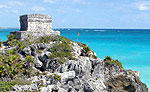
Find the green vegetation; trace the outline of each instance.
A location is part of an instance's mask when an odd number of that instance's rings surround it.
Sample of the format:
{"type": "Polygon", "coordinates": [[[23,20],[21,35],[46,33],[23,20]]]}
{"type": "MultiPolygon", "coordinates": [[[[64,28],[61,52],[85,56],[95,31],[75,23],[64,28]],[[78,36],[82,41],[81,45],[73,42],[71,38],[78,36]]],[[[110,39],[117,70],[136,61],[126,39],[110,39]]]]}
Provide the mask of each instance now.
{"type": "Polygon", "coordinates": [[[14,75],[20,74],[18,73],[22,72],[22,61],[21,61],[19,56],[16,54],[15,50],[8,50],[5,54],[1,53],[0,56],[0,78],[3,77],[11,77],[12,78],[16,76],[14,75]]]}
{"type": "Polygon", "coordinates": [[[40,37],[35,40],[34,39],[34,43],[49,43],[51,39],[51,37],[49,36],[43,36],[45,37],[40,37]]]}
{"type": "Polygon", "coordinates": [[[42,52],[42,50],[39,50],[39,49],[35,51],[39,54],[43,53],[42,52]]]}
{"type": "Polygon", "coordinates": [[[25,47],[25,43],[21,42],[19,42],[17,43],[17,47],[19,50],[23,50],[25,47]]]}
{"type": "Polygon", "coordinates": [[[22,50],[26,47],[32,44],[31,43],[29,40],[30,39],[26,39],[23,41],[18,41],[15,35],[11,34],[9,34],[8,36],[7,34],[8,41],[7,39],[7,44],[12,47],[15,46],[17,46],[17,49],[22,50]]]}
{"type": "Polygon", "coordinates": [[[26,56],[26,61],[29,62],[33,62],[34,61],[32,57],[30,56],[26,56]]]}
{"type": "Polygon", "coordinates": [[[18,41],[15,35],[11,34],[9,35],[7,35],[8,40],[7,41],[7,42],[9,46],[16,46],[18,42],[18,41]]]}
{"type": "Polygon", "coordinates": [[[86,56],[91,57],[95,59],[97,59],[97,58],[94,54],[94,53],[86,44],[82,43],[78,43],[79,46],[83,47],[84,52],[85,50],[86,56]]]}
{"type": "Polygon", "coordinates": [[[7,92],[12,89],[12,86],[17,85],[30,85],[32,83],[30,81],[21,79],[14,79],[16,80],[6,81],[8,82],[0,81],[0,92],[7,92]]]}
{"type": "Polygon", "coordinates": [[[112,64],[118,65],[121,69],[122,67],[123,69],[122,64],[121,62],[117,60],[113,60],[110,56],[106,56],[104,60],[106,62],[111,65],[112,64]]]}
{"type": "Polygon", "coordinates": [[[0,78],[6,77],[11,78],[13,79],[14,77],[19,76],[23,77],[28,75],[35,74],[30,70],[32,70],[31,68],[31,64],[32,64],[34,60],[33,59],[31,56],[26,56],[25,60],[26,59],[27,60],[23,61],[21,60],[19,55],[17,54],[16,49],[11,49],[13,50],[8,50],[4,53],[0,53],[0,78]]]}
{"type": "Polygon", "coordinates": [[[93,55],[91,56],[95,59],[97,59],[97,56],[93,55]]]}
{"type": "Polygon", "coordinates": [[[56,80],[61,80],[61,76],[54,74],[52,75],[49,76],[49,77],[56,80]]]}
{"type": "Polygon", "coordinates": [[[71,59],[69,60],[74,59],[71,53],[72,51],[72,46],[70,44],[63,42],[61,43],[56,43],[54,47],[53,45],[53,47],[48,49],[48,51],[50,51],[51,52],[50,57],[50,58],[55,59],[57,58],[58,60],[57,61],[61,64],[63,64],[66,60],[67,59],[71,59]]]}
{"type": "Polygon", "coordinates": [[[27,80],[21,79],[17,79],[9,81],[9,84],[14,85],[30,85],[31,83],[32,82],[27,80]]]}
{"type": "Polygon", "coordinates": [[[12,87],[13,86],[8,83],[9,82],[0,81],[0,92],[8,92],[12,87]]]}
{"type": "Polygon", "coordinates": [[[17,53],[16,50],[17,49],[11,49],[13,50],[8,50],[7,52],[9,55],[13,55],[17,53]]]}

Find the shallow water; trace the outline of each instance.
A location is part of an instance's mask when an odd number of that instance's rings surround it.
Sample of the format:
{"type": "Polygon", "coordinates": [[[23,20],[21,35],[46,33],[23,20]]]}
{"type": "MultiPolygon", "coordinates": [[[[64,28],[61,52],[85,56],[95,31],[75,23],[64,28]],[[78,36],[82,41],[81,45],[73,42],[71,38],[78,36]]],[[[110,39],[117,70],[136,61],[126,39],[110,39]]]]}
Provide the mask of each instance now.
{"type": "MultiPolygon", "coordinates": [[[[55,29],[53,30],[58,30],[60,31],[62,36],[64,36],[72,40],[76,41],[77,36],[78,32],[80,33],[78,41],[81,42],[86,43],[92,50],[96,52],[98,57],[102,59],[104,59],[104,56],[110,56],[115,59],[117,59],[123,63],[123,67],[127,69],[130,69],[141,72],[140,73],[140,78],[142,81],[142,82],[146,83],[149,88],[150,86],[150,79],[149,81],[150,73],[150,59],[149,61],[150,53],[150,30],[146,30],[140,29],[142,30],[131,29],[133,30],[125,29],[121,29],[123,30],[117,29],[55,29]]],[[[8,35],[10,31],[17,31],[20,29],[0,29],[0,39],[4,41],[4,40],[8,39],[6,37],[6,35],[8,35]]]]}

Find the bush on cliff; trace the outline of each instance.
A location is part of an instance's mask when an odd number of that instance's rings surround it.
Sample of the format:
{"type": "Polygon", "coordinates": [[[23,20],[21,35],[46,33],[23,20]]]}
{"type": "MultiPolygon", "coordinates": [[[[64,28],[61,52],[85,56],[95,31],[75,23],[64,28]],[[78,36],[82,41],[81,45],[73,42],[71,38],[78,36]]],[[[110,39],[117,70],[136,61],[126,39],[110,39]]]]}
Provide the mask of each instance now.
{"type": "Polygon", "coordinates": [[[74,59],[71,53],[72,52],[72,48],[70,44],[63,42],[61,43],[56,43],[53,47],[48,49],[48,51],[50,51],[51,52],[50,57],[50,58],[55,59],[57,58],[58,60],[57,61],[61,64],[62,64],[68,59],[74,59]]]}
{"type": "Polygon", "coordinates": [[[18,41],[15,35],[11,34],[9,34],[8,36],[7,34],[8,41],[7,39],[7,44],[10,46],[16,46],[18,43],[18,41]]]}
{"type": "Polygon", "coordinates": [[[31,83],[32,82],[27,80],[21,79],[13,79],[15,80],[6,81],[8,82],[4,81],[0,81],[0,92],[9,92],[9,90],[13,89],[12,86],[17,85],[30,85],[31,83]]]}
{"type": "Polygon", "coordinates": [[[87,44],[82,43],[79,43],[77,44],[83,48],[81,56],[86,56],[91,57],[95,59],[97,59],[97,56],[93,54],[95,53],[86,45],[87,44]]]}
{"type": "Polygon", "coordinates": [[[1,53],[0,58],[0,78],[4,77],[8,77],[12,78],[19,74],[21,71],[22,73],[22,61],[20,60],[20,56],[17,55],[15,51],[16,50],[9,50],[4,54],[1,53]]]}
{"type": "Polygon", "coordinates": [[[111,65],[111,64],[118,65],[121,69],[122,67],[123,69],[122,64],[119,60],[114,60],[109,56],[105,56],[105,57],[104,61],[111,65]]]}

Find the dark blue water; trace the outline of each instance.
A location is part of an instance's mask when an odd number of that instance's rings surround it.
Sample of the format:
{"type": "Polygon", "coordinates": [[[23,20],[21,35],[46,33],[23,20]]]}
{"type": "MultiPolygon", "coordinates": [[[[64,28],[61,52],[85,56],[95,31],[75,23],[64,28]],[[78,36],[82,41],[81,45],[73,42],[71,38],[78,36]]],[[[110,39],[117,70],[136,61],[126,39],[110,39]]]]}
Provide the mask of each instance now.
{"type": "MultiPolygon", "coordinates": [[[[61,33],[61,35],[66,37],[72,40],[76,41],[78,31],[80,33],[78,41],[81,42],[86,43],[92,50],[96,52],[98,57],[102,59],[104,59],[104,56],[110,56],[115,59],[119,59],[123,64],[123,67],[127,69],[130,69],[141,72],[140,73],[140,77],[142,81],[142,82],[146,83],[149,88],[150,83],[150,79],[149,81],[150,75],[150,59],[149,61],[150,53],[150,30],[142,30],[133,29],[135,30],[124,29],[120,30],[122,29],[53,29],[55,30],[59,30],[61,33]]],[[[5,40],[6,40],[6,35],[9,34],[10,31],[18,31],[18,29],[0,29],[0,39],[5,40]]]]}

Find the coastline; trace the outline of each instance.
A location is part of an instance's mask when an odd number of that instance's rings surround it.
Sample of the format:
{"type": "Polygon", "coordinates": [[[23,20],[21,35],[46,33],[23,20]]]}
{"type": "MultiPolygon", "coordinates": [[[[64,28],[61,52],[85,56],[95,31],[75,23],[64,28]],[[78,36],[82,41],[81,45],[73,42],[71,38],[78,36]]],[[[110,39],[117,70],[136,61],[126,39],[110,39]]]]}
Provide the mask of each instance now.
{"type": "MultiPolygon", "coordinates": [[[[95,32],[90,29],[86,33],[87,28],[86,30],[80,29],[76,29],[68,30],[68,27],[67,29],[63,29],[59,30],[61,33],[61,35],[66,37],[72,40],[76,41],[76,38],[77,32],[80,32],[79,41],[88,44],[92,50],[96,52],[98,57],[103,58],[108,55],[113,57],[114,58],[118,59],[122,62],[124,67],[127,69],[130,69],[141,72],[140,73],[140,77],[142,81],[148,85],[150,85],[149,80],[149,78],[145,76],[149,76],[150,72],[148,72],[150,66],[146,58],[150,57],[149,56],[149,54],[147,54],[146,53],[148,53],[147,50],[141,50],[141,48],[149,49],[150,48],[146,47],[150,45],[146,43],[148,42],[142,41],[142,42],[138,44],[136,38],[135,40],[131,39],[133,38],[131,34],[131,36],[130,38],[123,35],[122,38],[123,36],[125,40],[122,40],[124,44],[120,44],[120,41],[118,40],[112,39],[113,43],[108,42],[103,38],[110,38],[112,37],[111,34],[113,35],[116,34],[116,35],[120,34],[119,32],[118,34],[117,30],[109,31],[106,30],[105,32],[95,32]],[[136,42],[136,43],[128,44],[126,41],[127,38],[132,40],[130,41],[132,42],[136,42]],[[141,53],[140,57],[132,53],[139,53],[140,55],[139,51],[141,51],[141,53]],[[87,36],[88,36],[93,40],[88,39],[87,36]],[[136,48],[134,51],[130,48],[136,48]],[[90,32],[90,34],[92,33],[94,35],[89,35],[90,32]],[[146,46],[143,44],[147,44],[147,46],[146,46]],[[124,50],[122,49],[120,48],[124,48],[124,50]],[[145,53],[145,54],[143,56],[143,53],[145,53]],[[114,33],[109,33],[111,32],[113,32],[114,33]],[[135,47],[139,46],[138,47],[138,48],[135,47]],[[143,61],[145,62],[140,62],[143,61]],[[142,43],[143,45],[141,45],[142,43]],[[135,64],[136,62],[136,66],[135,64]],[[101,35],[102,34],[104,35],[101,35]],[[109,34],[109,37],[108,35],[109,34]],[[97,35],[99,36],[96,36],[97,35]],[[119,53],[121,54],[118,54],[119,53]],[[130,56],[132,57],[129,57],[130,56]],[[144,58],[146,59],[143,59],[144,58]]],[[[120,30],[121,33],[126,35],[126,33],[135,34],[136,32],[138,37],[143,37],[138,35],[141,35],[139,34],[140,30],[136,31],[133,31],[135,33],[132,33],[132,29],[126,32],[126,30],[120,30]]],[[[147,30],[142,33],[140,34],[142,35],[146,33],[150,31],[148,31],[147,30]]],[[[120,39],[119,35],[117,38],[120,39]]],[[[3,35],[7,36],[4,34],[3,34],[3,35]]],[[[147,35],[148,36],[144,36],[145,37],[149,36],[147,35]]],[[[56,30],[58,30],[57,28],[56,30]]]]}

